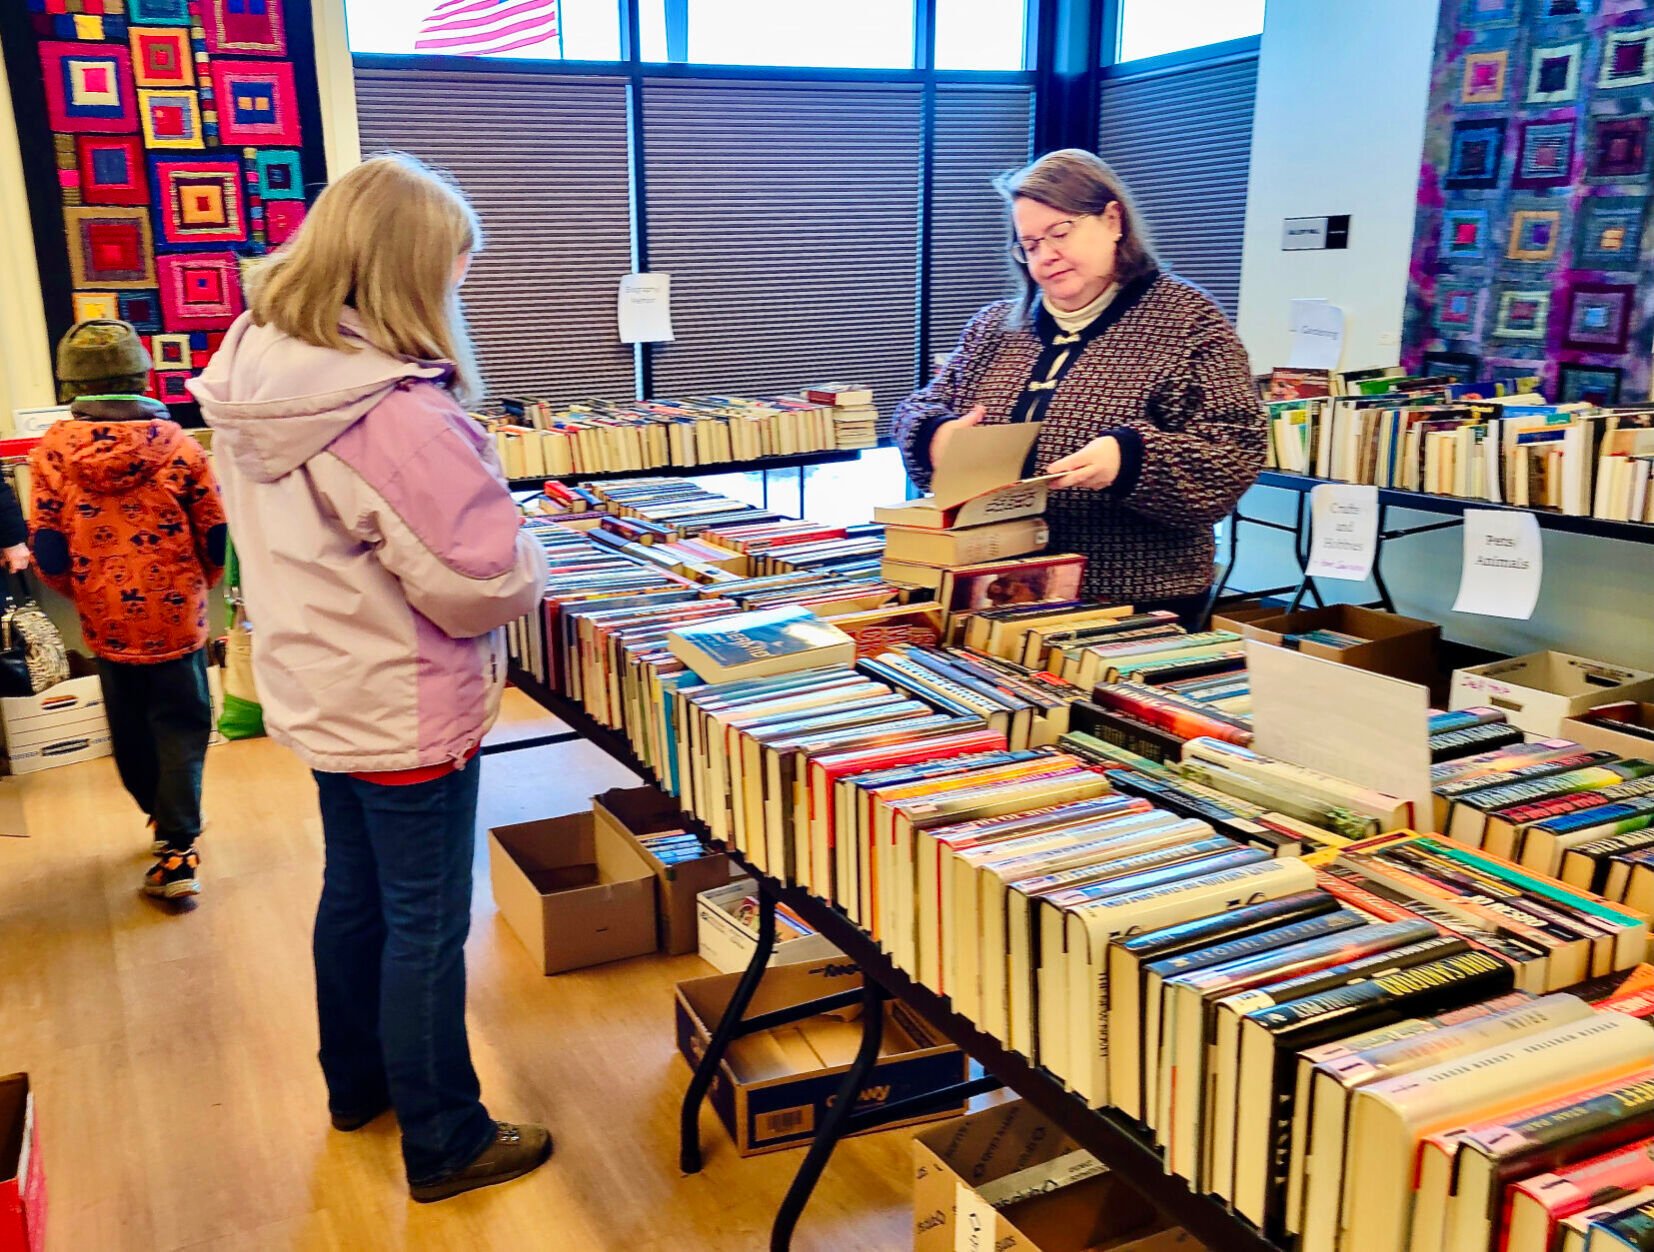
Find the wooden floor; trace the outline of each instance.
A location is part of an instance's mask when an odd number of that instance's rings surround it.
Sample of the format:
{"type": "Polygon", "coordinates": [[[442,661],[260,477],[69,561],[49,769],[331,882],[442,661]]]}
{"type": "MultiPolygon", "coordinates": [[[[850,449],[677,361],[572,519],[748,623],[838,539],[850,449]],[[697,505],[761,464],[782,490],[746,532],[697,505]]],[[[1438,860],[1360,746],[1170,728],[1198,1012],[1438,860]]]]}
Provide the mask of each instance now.
{"type": "MultiPolygon", "coordinates": [[[[689,1073],[671,1041],[673,983],[710,971],[697,957],[644,959],[546,979],[495,911],[481,843],[469,954],[471,1043],[486,1102],[499,1118],[547,1121],[558,1141],[554,1160],[528,1179],[425,1207],[407,1200],[393,1118],[351,1136],[330,1130],[317,1064],[309,930],[320,883],[321,841],[313,784],[297,760],[265,739],[213,747],[208,757],[202,898],[180,914],[140,896],[147,840],[107,758],[6,783],[21,790],[30,837],[0,839],[0,1073],[28,1070],[34,1083],[49,1195],[48,1248],[70,1252],[195,1249],[504,1249],[608,1250],[759,1249],[802,1152],[740,1160],[709,1107],[702,1118],[707,1169],[687,1179],[676,1170],[676,1110],[689,1073]]],[[[899,1130],[840,1147],[794,1241],[798,1249],[897,1249],[909,1246],[909,1135],[899,1130]]],[[[512,752],[485,760],[480,827],[570,810],[631,776],[596,750],[581,744],[512,752]]],[[[523,697],[511,692],[502,738],[550,729],[523,697]]]]}

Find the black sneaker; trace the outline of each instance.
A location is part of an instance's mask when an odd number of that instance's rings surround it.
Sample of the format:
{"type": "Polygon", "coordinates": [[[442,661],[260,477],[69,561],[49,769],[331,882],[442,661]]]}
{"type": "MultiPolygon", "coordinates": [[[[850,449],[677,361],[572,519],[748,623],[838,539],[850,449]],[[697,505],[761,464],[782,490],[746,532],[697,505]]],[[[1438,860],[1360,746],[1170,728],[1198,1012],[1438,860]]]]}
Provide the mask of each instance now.
{"type": "Polygon", "coordinates": [[[143,890],[149,896],[171,900],[200,893],[200,885],[197,875],[199,856],[193,847],[185,852],[168,848],[145,875],[143,890]]]}
{"type": "Polygon", "coordinates": [[[441,1200],[475,1189],[515,1179],[534,1170],[551,1156],[554,1144],[548,1130],[542,1126],[530,1124],[519,1125],[497,1122],[495,1139],[467,1166],[445,1178],[424,1184],[410,1185],[410,1195],[415,1201],[425,1203],[441,1200]]]}
{"type": "Polygon", "coordinates": [[[358,1113],[348,1113],[334,1112],[330,1114],[331,1123],[335,1130],[346,1133],[350,1133],[362,1129],[377,1119],[390,1109],[391,1103],[387,1100],[377,1108],[358,1113]]]}

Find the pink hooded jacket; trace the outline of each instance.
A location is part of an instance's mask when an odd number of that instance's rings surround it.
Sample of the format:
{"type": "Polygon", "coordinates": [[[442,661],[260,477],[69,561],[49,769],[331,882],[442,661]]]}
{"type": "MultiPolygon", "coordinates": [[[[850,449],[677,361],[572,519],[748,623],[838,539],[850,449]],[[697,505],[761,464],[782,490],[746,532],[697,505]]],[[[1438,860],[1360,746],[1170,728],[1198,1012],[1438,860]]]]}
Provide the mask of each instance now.
{"type": "Polygon", "coordinates": [[[502,626],[536,608],[547,570],[542,549],[523,531],[491,445],[442,386],[450,365],[388,357],[363,341],[358,352],[341,352],[307,344],[242,315],[205,371],[189,384],[214,434],[214,458],[243,574],[243,587],[254,636],[254,667],[268,732],[315,769],[326,772],[400,771],[465,759],[493,723],[506,676],[502,626]]]}

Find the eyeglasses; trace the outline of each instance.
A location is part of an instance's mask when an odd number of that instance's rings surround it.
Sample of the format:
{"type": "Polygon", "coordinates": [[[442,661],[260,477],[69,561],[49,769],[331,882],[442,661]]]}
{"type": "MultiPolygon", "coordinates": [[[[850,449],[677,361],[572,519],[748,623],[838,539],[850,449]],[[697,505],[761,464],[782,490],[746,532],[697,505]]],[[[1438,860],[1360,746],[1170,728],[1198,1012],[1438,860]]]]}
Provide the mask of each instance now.
{"type": "Polygon", "coordinates": [[[1047,241],[1058,244],[1070,237],[1081,219],[1098,215],[1094,214],[1083,214],[1078,218],[1061,220],[1052,224],[1043,236],[1017,239],[1009,245],[1010,254],[1019,263],[1027,265],[1038,255],[1041,245],[1047,241]]]}

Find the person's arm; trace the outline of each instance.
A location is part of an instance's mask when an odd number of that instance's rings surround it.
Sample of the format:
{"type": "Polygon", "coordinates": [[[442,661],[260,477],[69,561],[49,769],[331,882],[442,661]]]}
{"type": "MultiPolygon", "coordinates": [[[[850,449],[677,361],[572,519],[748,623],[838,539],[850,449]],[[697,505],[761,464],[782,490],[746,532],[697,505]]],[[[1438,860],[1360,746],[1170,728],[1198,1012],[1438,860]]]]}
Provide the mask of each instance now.
{"type": "Polygon", "coordinates": [[[60,526],[65,505],[59,474],[37,450],[30,458],[31,476],[31,543],[34,551],[36,568],[45,583],[66,596],[72,596],[72,561],[67,535],[60,526]]]}
{"type": "Polygon", "coordinates": [[[219,486],[205,452],[196,440],[187,437],[181,441],[180,454],[187,465],[180,500],[190,521],[196,554],[209,587],[216,586],[223,578],[227,553],[228,529],[219,486]]]}
{"type": "Polygon", "coordinates": [[[1159,421],[1146,416],[1106,431],[1080,452],[1051,464],[1054,472],[1073,471],[1078,481],[1067,486],[1094,490],[1153,520],[1176,526],[1213,525],[1229,514],[1263,467],[1267,448],[1267,421],[1250,372],[1248,357],[1232,329],[1215,308],[1188,331],[1188,354],[1182,368],[1159,387],[1153,400],[1159,421]]]}
{"type": "Polygon", "coordinates": [[[432,385],[396,391],[312,464],[312,478],[353,535],[373,547],[380,564],[397,578],[410,606],[453,639],[481,636],[532,611],[543,597],[547,561],[541,547],[525,529],[505,483],[485,460],[479,442],[466,434],[467,419],[454,402],[432,385]]]}
{"type": "Polygon", "coordinates": [[[18,572],[27,568],[29,561],[29,551],[27,546],[28,530],[21,506],[11,481],[0,474],[0,549],[3,553],[9,572],[18,572]]]}
{"type": "Polygon", "coordinates": [[[893,434],[911,480],[922,490],[929,490],[933,469],[930,452],[934,436],[943,423],[966,417],[973,391],[990,363],[998,329],[1003,325],[1006,306],[999,304],[982,309],[966,326],[946,365],[928,385],[898,404],[893,419],[893,434]]]}

